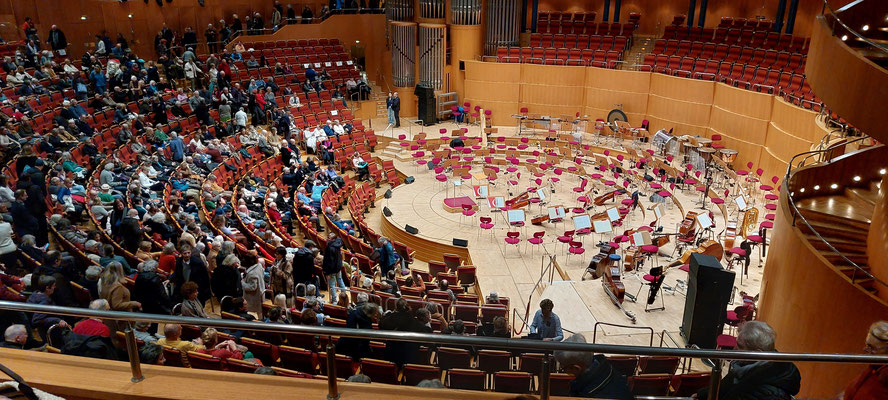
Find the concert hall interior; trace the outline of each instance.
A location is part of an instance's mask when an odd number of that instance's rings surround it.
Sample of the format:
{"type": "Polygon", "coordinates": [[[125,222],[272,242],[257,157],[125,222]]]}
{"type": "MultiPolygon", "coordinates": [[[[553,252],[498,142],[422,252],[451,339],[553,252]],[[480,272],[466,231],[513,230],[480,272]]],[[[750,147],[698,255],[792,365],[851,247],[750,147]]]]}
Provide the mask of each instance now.
{"type": "Polygon", "coordinates": [[[576,398],[888,399],[888,193],[880,186],[888,180],[888,115],[878,99],[888,97],[888,2],[877,0],[357,0],[290,2],[286,0],[0,0],[0,218],[0,378],[1,394],[33,398],[28,388],[69,399],[217,399],[239,392],[279,397],[527,399],[576,398]]]}

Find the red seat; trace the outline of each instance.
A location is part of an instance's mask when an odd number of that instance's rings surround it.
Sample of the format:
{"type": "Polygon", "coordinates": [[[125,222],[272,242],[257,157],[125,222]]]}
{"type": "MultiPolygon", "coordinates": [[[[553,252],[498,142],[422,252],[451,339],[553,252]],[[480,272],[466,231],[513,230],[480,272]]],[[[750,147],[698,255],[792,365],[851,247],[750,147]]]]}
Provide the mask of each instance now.
{"type": "Polygon", "coordinates": [[[442,347],[437,350],[438,365],[442,370],[457,369],[468,369],[472,368],[472,358],[471,354],[468,350],[444,347],[442,347]]]}
{"type": "Polygon", "coordinates": [[[292,370],[313,374],[315,373],[317,369],[312,352],[304,349],[288,346],[279,346],[279,353],[280,359],[282,367],[292,370]]]}
{"type": "Polygon", "coordinates": [[[639,361],[639,375],[646,374],[666,374],[673,375],[680,361],[679,357],[653,356],[651,357],[641,357],[639,361]]]}
{"type": "Polygon", "coordinates": [[[671,396],[682,397],[689,397],[697,393],[701,389],[708,387],[710,383],[711,373],[689,373],[673,376],[670,385],[672,389],[671,396]]]}
{"type": "Polygon", "coordinates": [[[570,374],[562,373],[550,373],[549,388],[550,395],[557,396],[570,396],[570,382],[576,378],[570,374]]]}
{"type": "Polygon", "coordinates": [[[511,368],[511,355],[508,351],[494,350],[481,350],[477,352],[478,358],[478,369],[490,374],[500,371],[509,371],[511,368]]]}
{"type": "Polygon", "coordinates": [[[516,372],[511,371],[507,372],[498,372],[494,374],[494,391],[499,392],[525,394],[530,391],[530,386],[534,376],[526,372],[516,372]]]}
{"type": "Polygon", "coordinates": [[[366,358],[361,360],[361,373],[370,377],[371,381],[390,384],[399,384],[399,375],[397,365],[389,361],[366,358]]]}
{"type": "Polygon", "coordinates": [[[606,358],[610,364],[619,372],[626,376],[634,376],[639,362],[638,357],[634,356],[610,356],[606,358]]]}
{"type": "Polygon", "coordinates": [[[635,396],[666,396],[669,392],[669,387],[671,379],[670,375],[664,374],[655,374],[651,375],[642,375],[630,377],[628,379],[630,389],[635,396]]]}
{"type": "Polygon", "coordinates": [[[441,379],[441,369],[434,366],[411,364],[406,364],[403,369],[404,384],[411,386],[415,386],[420,382],[424,380],[441,379]]]}
{"type": "Polygon", "coordinates": [[[540,374],[542,370],[542,363],[544,354],[536,353],[522,353],[518,359],[518,368],[520,371],[527,372],[534,374],[540,374]]]}
{"type": "Polygon", "coordinates": [[[476,390],[484,390],[486,377],[485,373],[479,370],[465,369],[450,369],[447,374],[447,387],[453,389],[476,390]]]}
{"type": "Polygon", "coordinates": [[[248,373],[254,373],[259,366],[258,364],[248,361],[241,360],[230,358],[225,360],[224,365],[228,371],[248,373]]]}
{"type": "Polygon", "coordinates": [[[207,354],[190,351],[187,354],[187,358],[189,363],[192,368],[216,370],[223,370],[222,364],[222,360],[207,354]]]}

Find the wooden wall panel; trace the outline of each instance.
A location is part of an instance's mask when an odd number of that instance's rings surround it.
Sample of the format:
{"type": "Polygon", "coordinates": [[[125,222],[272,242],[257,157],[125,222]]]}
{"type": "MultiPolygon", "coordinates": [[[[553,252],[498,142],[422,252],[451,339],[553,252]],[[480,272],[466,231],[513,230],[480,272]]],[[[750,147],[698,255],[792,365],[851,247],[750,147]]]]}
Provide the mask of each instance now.
{"type": "Polygon", "coordinates": [[[715,92],[713,101],[713,105],[734,113],[759,119],[764,120],[770,119],[771,112],[772,108],[771,103],[775,96],[765,93],[760,93],[730,86],[719,82],[715,87],[715,92]]]}
{"type": "MultiPolygon", "coordinates": [[[[722,143],[728,148],[738,150],[738,156],[733,164],[736,169],[747,169],[747,163],[752,162],[754,166],[759,164],[760,156],[763,149],[759,143],[747,141],[741,136],[737,136],[723,132],[710,128],[707,135],[718,134],[722,136],[722,143]]],[[[770,174],[770,171],[765,172],[770,174]]]]}
{"type": "Polygon", "coordinates": [[[767,137],[764,146],[776,157],[787,163],[794,155],[811,150],[812,146],[817,142],[812,142],[795,136],[791,133],[782,129],[773,122],[769,122],[767,137]]]}
{"type": "Polygon", "coordinates": [[[819,113],[795,106],[778,97],[773,100],[771,116],[772,123],[785,132],[791,132],[792,135],[810,142],[819,142],[828,132],[819,126],[815,119],[819,113]]]}
{"type": "MultiPolygon", "coordinates": [[[[683,101],[657,95],[651,94],[649,98],[647,111],[649,115],[664,119],[675,121],[685,125],[705,128],[709,126],[711,103],[700,103],[683,101]]],[[[665,127],[653,127],[652,125],[651,130],[657,130],[665,127]]],[[[686,134],[681,131],[675,131],[674,134],[686,134]]]]}
{"type": "Polygon", "coordinates": [[[760,153],[760,156],[758,166],[759,167],[766,171],[763,175],[763,181],[771,185],[771,178],[776,175],[780,181],[784,180],[788,159],[785,160],[780,158],[773,153],[770,148],[764,147],[760,153]]]}
{"type": "Polygon", "coordinates": [[[751,116],[733,112],[722,108],[713,104],[712,108],[710,122],[710,127],[717,131],[727,133],[733,136],[761,145],[765,143],[769,121],[766,119],[758,119],[751,116]]]}
{"type": "Polygon", "coordinates": [[[660,129],[673,129],[673,133],[679,133],[683,135],[694,135],[707,137],[709,129],[708,126],[702,126],[692,125],[671,119],[649,114],[645,117],[649,120],[651,131],[655,132],[660,129]]]}
{"type": "Polygon", "coordinates": [[[451,25],[449,28],[449,36],[451,52],[451,59],[452,71],[450,76],[451,90],[458,93],[459,99],[463,99],[466,97],[465,84],[466,71],[459,71],[459,60],[469,61],[474,60],[483,53],[482,45],[483,31],[481,26],[469,26],[451,25]]]}
{"type": "Polygon", "coordinates": [[[711,81],[695,80],[677,77],[661,74],[651,74],[650,87],[650,93],[655,94],[659,96],[687,102],[712,104],[714,99],[715,83],[711,81]]]}

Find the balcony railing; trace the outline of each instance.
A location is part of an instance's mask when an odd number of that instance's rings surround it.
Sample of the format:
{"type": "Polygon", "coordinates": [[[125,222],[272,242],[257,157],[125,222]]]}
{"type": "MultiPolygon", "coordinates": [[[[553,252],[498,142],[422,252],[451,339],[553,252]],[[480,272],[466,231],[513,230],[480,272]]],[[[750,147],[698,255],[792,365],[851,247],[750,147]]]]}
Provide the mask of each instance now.
{"type": "MultiPolygon", "coordinates": [[[[195,325],[205,327],[325,336],[333,336],[375,340],[391,340],[441,345],[474,346],[520,350],[528,350],[550,354],[557,351],[575,351],[627,355],[680,357],[706,359],[712,363],[712,376],[708,399],[717,399],[723,360],[848,363],[862,364],[888,364],[888,356],[859,354],[789,353],[736,350],[719,350],[668,348],[586,343],[575,343],[465,336],[456,336],[435,334],[340,328],[320,326],[287,325],[235,320],[224,320],[125,312],[95,310],[4,301],[0,301],[0,310],[43,313],[79,317],[90,317],[121,322],[140,322],[195,325]]],[[[121,324],[127,327],[125,331],[127,350],[132,372],[132,381],[137,383],[144,379],[141,370],[135,336],[130,324],[121,324]]],[[[331,344],[327,344],[328,398],[338,398],[335,360],[335,347],[331,344]]],[[[544,357],[540,376],[540,397],[544,400],[549,400],[549,375],[552,368],[548,357],[544,357]]]]}

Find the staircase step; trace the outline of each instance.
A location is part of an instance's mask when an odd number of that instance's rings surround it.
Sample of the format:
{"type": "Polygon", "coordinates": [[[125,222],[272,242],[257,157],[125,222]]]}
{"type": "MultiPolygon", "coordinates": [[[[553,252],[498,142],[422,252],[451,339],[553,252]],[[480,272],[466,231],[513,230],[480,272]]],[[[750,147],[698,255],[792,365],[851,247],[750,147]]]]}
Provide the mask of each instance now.
{"type": "Polygon", "coordinates": [[[878,289],[881,285],[876,283],[875,279],[871,278],[867,278],[863,279],[858,278],[854,283],[868,291],[874,294],[878,293],[878,289]]]}
{"type": "MultiPolygon", "coordinates": [[[[866,243],[853,240],[844,240],[840,238],[835,238],[830,241],[830,244],[838,250],[844,252],[865,252],[867,247],[866,243]]],[[[828,250],[829,248],[825,243],[812,234],[813,235],[805,235],[805,237],[814,248],[818,250],[828,250]]]]}
{"type": "MultiPolygon", "coordinates": [[[[839,224],[808,219],[808,221],[817,233],[824,237],[827,241],[831,242],[834,238],[865,243],[868,235],[868,229],[859,229],[846,224],[839,224]]],[[[814,232],[805,224],[798,220],[796,226],[804,233],[814,234],[814,232]]]]}
{"type": "MultiPolygon", "coordinates": [[[[841,272],[850,278],[854,277],[856,279],[860,277],[865,276],[861,271],[849,265],[843,266],[837,266],[840,272],[841,272]],[[857,271],[856,273],[855,275],[855,271],[857,271]]],[[[870,271],[869,267],[861,267],[862,270],[868,272],[870,271]]]]}
{"type": "Polygon", "coordinates": [[[859,266],[867,264],[869,260],[868,256],[864,253],[845,253],[843,252],[841,256],[829,250],[821,251],[820,250],[820,254],[830,262],[834,264],[838,264],[846,262],[843,256],[852,262],[859,266]]]}
{"type": "Polygon", "coordinates": [[[856,199],[843,196],[826,196],[803,199],[795,204],[809,221],[820,221],[852,226],[856,228],[868,230],[873,211],[873,205],[856,199]]]}
{"type": "Polygon", "coordinates": [[[851,197],[868,204],[874,206],[879,197],[878,191],[874,191],[863,188],[849,188],[845,190],[846,196],[851,197]]]}

